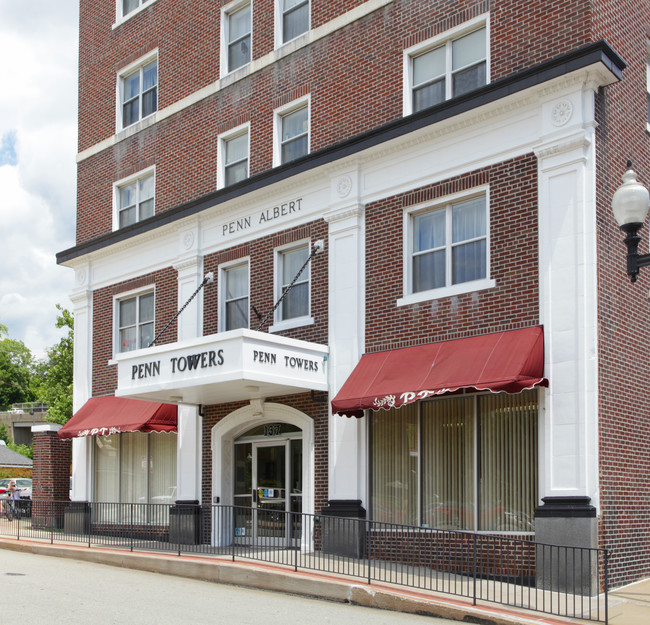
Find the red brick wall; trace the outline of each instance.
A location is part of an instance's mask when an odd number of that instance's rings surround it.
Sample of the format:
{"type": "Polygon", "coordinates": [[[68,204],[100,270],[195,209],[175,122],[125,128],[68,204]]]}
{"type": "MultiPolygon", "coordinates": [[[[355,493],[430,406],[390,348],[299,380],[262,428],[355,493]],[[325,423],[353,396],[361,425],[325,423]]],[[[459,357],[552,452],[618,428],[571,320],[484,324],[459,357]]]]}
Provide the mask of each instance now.
{"type": "Polygon", "coordinates": [[[33,480],[32,501],[69,501],[69,486],[71,458],[71,441],[58,438],[57,432],[35,432],[34,436],[33,461],[33,480]]]}
{"type": "MultiPolygon", "coordinates": [[[[117,386],[117,365],[108,365],[113,356],[115,330],[113,326],[114,310],[114,298],[133,290],[140,289],[155,288],[155,333],[160,332],[178,310],[178,291],[177,274],[174,269],[169,268],[98,290],[93,293],[93,355],[92,392],[93,396],[113,394],[117,386]]],[[[177,325],[175,321],[157,342],[158,346],[177,341],[177,325]]]]}
{"type": "MultiPolygon", "coordinates": [[[[596,17],[596,36],[605,38],[627,63],[621,82],[600,90],[597,99],[597,144],[598,181],[597,185],[599,354],[599,450],[601,515],[600,520],[600,545],[612,550],[610,582],[618,586],[650,575],[650,418],[650,389],[648,385],[648,355],[650,351],[650,304],[648,300],[650,285],[650,270],[644,268],[636,284],[631,284],[625,273],[625,250],[623,239],[611,212],[611,197],[621,181],[627,159],[631,159],[641,182],[650,188],[650,137],[646,130],[646,44],[650,27],[650,3],[628,0],[615,3],[598,0],[593,4],[596,17]]],[[[642,231],[641,253],[647,252],[648,230],[646,226],[642,231]]]]}
{"type": "MultiPolygon", "coordinates": [[[[312,247],[316,240],[321,239],[327,242],[328,227],[324,221],[320,220],[304,226],[283,231],[275,235],[254,240],[247,244],[206,256],[204,260],[204,270],[214,272],[216,282],[205,290],[204,297],[204,336],[218,332],[219,296],[219,275],[218,268],[220,264],[248,257],[250,261],[250,305],[249,316],[251,329],[256,329],[261,322],[253,310],[253,305],[264,319],[276,303],[274,288],[274,248],[297,241],[310,240],[312,247]]],[[[328,279],[327,244],[324,252],[311,259],[311,315],[314,319],[314,324],[286,330],[276,334],[327,345],[328,337],[328,279]]],[[[272,315],[261,331],[266,331],[274,322],[272,315]]]]}
{"type": "MultiPolygon", "coordinates": [[[[271,168],[273,109],[301,95],[311,93],[312,119],[311,148],[312,152],[402,116],[403,50],[491,10],[491,73],[494,80],[593,40],[586,0],[561,3],[551,12],[546,4],[510,0],[501,2],[440,0],[436,2],[406,0],[394,2],[347,27],[226,88],[220,92],[80,163],[78,173],[77,241],[81,243],[111,230],[112,183],[155,162],[157,167],[156,212],[161,212],[210,192],[216,189],[217,135],[246,121],[251,121],[251,175],[271,168]]],[[[80,151],[114,135],[116,126],[116,75],[120,69],[156,48],[159,52],[159,105],[161,109],[216,81],[219,77],[220,12],[218,3],[201,0],[188,4],[160,0],[113,30],[114,4],[81,1],[79,145],[80,151]]],[[[258,58],[273,50],[273,0],[259,0],[254,3],[253,58],[258,58]]],[[[316,27],[362,2],[357,0],[312,0],[312,25],[316,27]]]]}
{"type": "Polygon", "coordinates": [[[366,351],[375,351],[535,325],[539,323],[537,212],[537,161],[533,155],[528,155],[446,181],[368,205],[366,209],[366,351]],[[450,194],[472,189],[489,184],[490,242],[490,277],[496,281],[496,288],[398,307],[395,302],[403,296],[403,211],[409,207],[435,201],[450,194]]]}

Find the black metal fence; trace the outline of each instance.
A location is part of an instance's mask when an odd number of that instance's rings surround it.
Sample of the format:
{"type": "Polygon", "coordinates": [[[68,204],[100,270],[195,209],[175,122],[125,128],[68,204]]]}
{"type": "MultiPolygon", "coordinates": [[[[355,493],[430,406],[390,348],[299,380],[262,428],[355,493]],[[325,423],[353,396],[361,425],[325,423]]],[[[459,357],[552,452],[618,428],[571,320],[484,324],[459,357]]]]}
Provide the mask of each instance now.
{"type": "Polygon", "coordinates": [[[474,602],[487,601],[567,617],[607,622],[608,552],[600,549],[543,544],[521,537],[427,528],[324,515],[293,513],[269,509],[220,505],[202,506],[183,504],[132,504],[69,502],[33,502],[19,518],[10,522],[0,514],[0,536],[107,547],[135,550],[208,555],[261,561],[289,567],[356,577],[367,581],[404,586],[469,598],[474,602]]]}

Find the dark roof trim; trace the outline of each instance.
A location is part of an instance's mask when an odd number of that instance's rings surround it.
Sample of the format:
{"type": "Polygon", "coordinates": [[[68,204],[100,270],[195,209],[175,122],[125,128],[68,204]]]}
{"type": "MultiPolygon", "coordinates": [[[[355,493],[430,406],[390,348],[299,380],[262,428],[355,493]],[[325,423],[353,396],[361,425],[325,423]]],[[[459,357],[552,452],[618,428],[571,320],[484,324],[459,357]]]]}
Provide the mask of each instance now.
{"type": "Polygon", "coordinates": [[[298,174],[376,146],[388,141],[506,97],[551,80],[600,62],[620,81],[626,64],[607,43],[601,40],[494,82],[472,92],[411,115],[392,121],[385,125],[310,154],[296,161],[267,170],[229,187],[168,210],[136,224],[101,236],[57,254],[57,263],[61,264],[87,254],[201,212],[209,208],[286,179],[298,174]]]}

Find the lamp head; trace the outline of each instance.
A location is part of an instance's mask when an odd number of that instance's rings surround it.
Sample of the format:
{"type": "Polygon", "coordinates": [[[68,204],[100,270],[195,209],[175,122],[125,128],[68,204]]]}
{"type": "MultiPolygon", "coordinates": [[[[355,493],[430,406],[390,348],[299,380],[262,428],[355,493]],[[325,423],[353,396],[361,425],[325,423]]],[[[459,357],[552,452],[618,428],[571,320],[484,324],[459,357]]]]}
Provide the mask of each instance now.
{"type": "Polygon", "coordinates": [[[642,184],[638,182],[636,173],[632,170],[630,161],[628,161],[628,168],[623,177],[623,183],[617,190],[612,199],[612,210],[620,228],[627,224],[643,224],[650,208],[650,196],[648,191],[642,184]]]}

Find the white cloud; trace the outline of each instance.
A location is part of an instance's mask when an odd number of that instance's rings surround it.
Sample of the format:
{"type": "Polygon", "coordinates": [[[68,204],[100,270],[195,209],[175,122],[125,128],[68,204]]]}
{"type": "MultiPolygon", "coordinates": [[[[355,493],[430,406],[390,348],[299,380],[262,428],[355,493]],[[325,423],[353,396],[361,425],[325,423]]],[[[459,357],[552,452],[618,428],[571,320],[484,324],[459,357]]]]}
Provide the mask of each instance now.
{"type": "Polygon", "coordinates": [[[55,253],[74,245],[76,122],[78,14],[78,3],[73,0],[54,3],[49,0],[26,2],[0,0],[0,75],[4,84],[0,94],[0,137],[11,136],[16,158],[1,161],[0,174],[0,323],[8,326],[11,338],[22,340],[37,356],[42,357],[46,348],[57,342],[63,332],[55,328],[56,303],[69,307],[68,295],[73,287],[73,271],[56,265],[55,253]]]}

